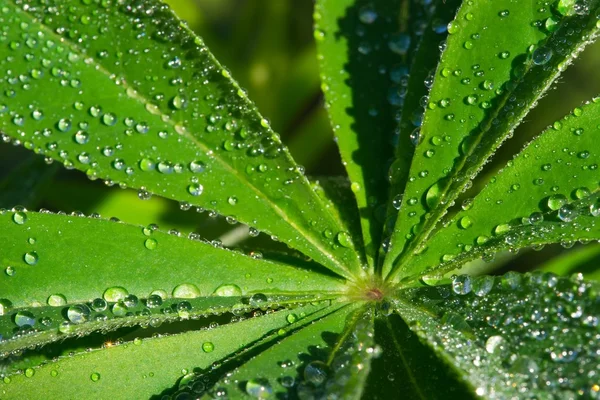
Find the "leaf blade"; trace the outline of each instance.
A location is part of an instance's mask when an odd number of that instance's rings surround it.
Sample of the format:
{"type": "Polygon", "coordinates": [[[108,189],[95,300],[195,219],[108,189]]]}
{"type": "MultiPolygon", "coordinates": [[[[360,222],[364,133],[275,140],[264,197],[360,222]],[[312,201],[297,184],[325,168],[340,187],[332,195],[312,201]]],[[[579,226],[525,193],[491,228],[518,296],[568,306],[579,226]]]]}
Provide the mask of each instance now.
{"type": "Polygon", "coordinates": [[[555,123],[530,143],[504,168],[491,178],[488,184],[469,203],[469,209],[458,212],[443,228],[433,234],[428,243],[432,250],[419,254],[413,254],[414,259],[408,262],[403,273],[406,277],[417,275],[426,268],[441,262],[449,261],[454,265],[481,254],[495,252],[503,249],[581,240],[592,240],[600,237],[599,224],[596,220],[598,188],[596,166],[600,161],[600,154],[596,149],[594,131],[600,108],[600,99],[581,107],[555,123]],[[472,256],[460,252],[473,252],[472,256]]]}
{"type": "Polygon", "coordinates": [[[337,246],[321,234],[325,229],[342,230],[327,213],[322,210],[305,177],[272,131],[225,69],[211,55],[201,41],[182,25],[164,4],[153,0],[141,4],[110,5],[53,3],[36,7],[19,7],[13,1],[6,4],[12,12],[2,17],[15,52],[31,51],[35,61],[29,62],[19,56],[4,65],[3,70],[26,72],[27,91],[3,80],[2,87],[17,96],[0,116],[3,131],[37,152],[61,161],[68,167],[85,171],[92,179],[101,178],[142,190],[142,197],[152,193],[219,211],[279,237],[339,274],[349,276],[352,270],[359,271],[359,259],[352,249],[337,246]],[[20,36],[21,23],[27,27],[24,37],[20,36]],[[155,62],[141,63],[141,55],[155,62]],[[43,19],[49,13],[53,15],[53,19],[43,19]],[[46,98],[57,99],[52,104],[46,98]]]}
{"type": "Polygon", "coordinates": [[[596,36],[598,29],[594,15],[599,5],[592,1],[581,15],[562,16],[554,32],[548,34],[531,22],[554,18],[550,7],[539,9],[533,4],[518,9],[509,1],[493,2],[463,3],[451,27],[455,33],[449,36],[447,49],[442,56],[421,130],[421,141],[411,167],[411,175],[414,179],[407,187],[405,194],[410,198],[401,209],[389,254],[385,262],[385,270],[391,270],[395,264],[393,275],[398,274],[400,267],[431,233],[449,206],[466,187],[484,163],[511,133],[538,98],[586,44],[596,36]],[[433,150],[436,158],[435,170],[424,149],[432,150],[434,136],[441,130],[445,131],[451,143],[447,146],[442,142],[433,150]],[[511,31],[512,35],[503,37],[493,34],[500,31],[491,27],[501,27],[511,31]],[[527,47],[532,44],[539,45],[534,54],[528,56],[527,47]],[[454,74],[453,71],[471,71],[474,75],[462,78],[462,74],[454,74]],[[577,30],[577,37],[570,37],[569,31],[577,30]],[[500,53],[488,52],[489,48],[498,49],[500,53]],[[471,102],[472,96],[476,91],[475,100],[471,102]]]}
{"type": "Polygon", "coordinates": [[[456,370],[477,395],[517,396],[520,389],[539,396],[555,393],[566,394],[576,392],[593,394],[595,387],[586,374],[595,369],[597,361],[594,355],[595,342],[585,338],[597,336],[597,287],[578,278],[571,280],[544,273],[526,274],[507,273],[503,278],[486,276],[477,281],[461,275],[451,286],[405,290],[397,310],[414,332],[444,360],[456,370]],[[586,309],[583,316],[573,315],[566,310],[555,312],[555,308],[566,303],[586,309]],[[573,335],[569,338],[552,335],[550,330],[565,328],[573,335]],[[547,385],[543,382],[553,382],[557,385],[547,385]],[[500,379],[490,379],[491,375],[500,379]]]}
{"type": "MultiPolygon", "coordinates": [[[[82,392],[101,398],[134,398],[139,397],[148,398],[159,393],[168,388],[177,380],[196,368],[209,369],[212,363],[222,359],[253,344],[271,331],[289,325],[286,318],[290,311],[281,311],[266,316],[226,325],[210,330],[195,331],[182,334],[147,339],[126,345],[106,346],[105,348],[62,358],[34,369],[31,377],[26,376],[27,372],[11,376],[0,384],[0,391],[4,398],[22,398],[25,394],[29,398],[57,398],[70,397],[82,392]],[[210,351],[202,350],[206,342],[211,344],[204,347],[210,351]],[[153,366],[148,370],[141,366],[153,366]],[[121,385],[114,384],[117,382],[128,383],[121,385]],[[182,369],[188,371],[182,374],[182,369]]],[[[296,311],[306,311],[307,319],[324,306],[307,306],[296,311]]]]}
{"type": "Polygon", "coordinates": [[[160,231],[90,218],[36,213],[7,212],[0,216],[1,225],[0,236],[5,245],[2,255],[3,262],[15,268],[15,275],[1,274],[0,285],[2,296],[10,300],[14,307],[46,304],[49,295],[58,294],[66,298],[68,303],[86,302],[96,297],[101,297],[107,288],[120,287],[143,298],[159,288],[169,295],[181,284],[190,284],[194,293],[206,295],[213,293],[221,284],[234,285],[240,293],[289,291],[290,295],[298,290],[317,291],[329,287],[334,291],[342,290],[341,280],[307,270],[299,276],[295,268],[279,263],[255,259],[226,249],[216,248],[209,244],[168,234],[160,231]],[[42,277],[46,278],[45,285],[30,285],[42,277]],[[15,224],[15,219],[24,222],[15,224]]]}

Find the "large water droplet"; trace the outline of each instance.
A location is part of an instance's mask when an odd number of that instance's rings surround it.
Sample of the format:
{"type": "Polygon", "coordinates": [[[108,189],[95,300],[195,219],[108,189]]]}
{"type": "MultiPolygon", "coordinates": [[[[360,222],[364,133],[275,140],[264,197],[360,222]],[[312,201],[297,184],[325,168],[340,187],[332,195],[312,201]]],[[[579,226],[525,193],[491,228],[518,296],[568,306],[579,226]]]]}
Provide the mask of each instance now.
{"type": "Polygon", "coordinates": [[[269,381],[263,378],[254,378],[249,380],[246,384],[246,393],[254,398],[261,399],[265,399],[270,398],[273,393],[273,391],[269,381]]]}
{"type": "Polygon", "coordinates": [[[201,292],[196,285],[189,283],[184,283],[175,287],[172,292],[172,296],[176,298],[182,298],[191,299],[196,298],[201,296],[201,292]]]}

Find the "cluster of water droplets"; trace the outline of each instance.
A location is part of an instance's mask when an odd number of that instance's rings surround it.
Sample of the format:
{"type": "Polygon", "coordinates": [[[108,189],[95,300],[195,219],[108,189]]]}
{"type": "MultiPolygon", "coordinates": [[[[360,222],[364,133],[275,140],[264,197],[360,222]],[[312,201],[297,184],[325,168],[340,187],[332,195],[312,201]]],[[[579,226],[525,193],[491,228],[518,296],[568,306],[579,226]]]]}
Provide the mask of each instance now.
{"type": "MultiPolygon", "coordinates": [[[[252,347],[242,349],[215,363],[209,368],[205,370],[186,371],[186,373],[178,383],[176,393],[165,395],[162,399],[182,399],[195,398],[202,395],[207,395],[213,398],[228,398],[229,394],[233,392],[257,399],[277,398],[281,393],[275,393],[282,389],[286,390],[294,388],[300,380],[295,376],[298,367],[303,365],[299,362],[287,359],[276,362],[284,373],[277,379],[270,379],[260,376],[245,380],[238,379],[236,375],[239,371],[236,365],[240,366],[240,359],[244,359],[253,351],[252,347]]],[[[267,341],[274,338],[278,340],[287,337],[308,315],[299,308],[291,309],[279,311],[286,314],[285,319],[286,325],[266,335],[267,341]]],[[[311,375],[313,370],[323,363],[319,362],[309,362],[304,369],[309,369],[305,374],[311,375]]],[[[326,307],[332,303],[328,300],[320,300],[310,302],[311,306],[326,307]]],[[[268,313],[273,312],[263,306],[262,310],[268,313]]],[[[298,306],[309,304],[304,302],[298,306]]]]}
{"type": "MultiPolygon", "coordinates": [[[[284,308],[292,309],[310,303],[327,303],[316,295],[296,296],[255,294],[243,296],[240,288],[232,284],[221,284],[210,296],[201,296],[197,287],[192,284],[181,284],[174,288],[171,294],[161,290],[154,290],[145,299],[129,293],[127,289],[117,286],[106,289],[102,296],[87,302],[69,303],[66,296],[57,293],[48,296],[47,305],[27,308],[14,308],[7,299],[0,299],[0,359],[12,355],[19,355],[24,348],[35,348],[40,345],[69,337],[86,335],[96,331],[106,333],[125,326],[140,326],[144,328],[157,328],[163,324],[180,320],[207,320],[220,316],[229,316],[228,322],[238,322],[251,317],[257,317],[284,308]]],[[[215,348],[210,342],[202,347],[205,352],[211,352],[215,348]]],[[[292,323],[299,317],[291,312],[287,320],[292,323]]],[[[211,322],[212,329],[219,325],[211,322]]]]}
{"type": "Polygon", "coordinates": [[[600,333],[599,329],[600,299],[597,285],[584,281],[580,273],[569,278],[559,277],[551,273],[538,272],[525,274],[510,272],[500,277],[486,276],[482,277],[454,276],[450,286],[415,290],[412,296],[415,305],[437,313],[441,318],[436,321],[427,318],[412,322],[413,326],[431,342],[437,350],[450,356],[477,386],[476,394],[490,398],[505,398],[515,395],[521,398],[536,398],[540,392],[560,394],[560,398],[597,398],[600,393],[600,333]]]}

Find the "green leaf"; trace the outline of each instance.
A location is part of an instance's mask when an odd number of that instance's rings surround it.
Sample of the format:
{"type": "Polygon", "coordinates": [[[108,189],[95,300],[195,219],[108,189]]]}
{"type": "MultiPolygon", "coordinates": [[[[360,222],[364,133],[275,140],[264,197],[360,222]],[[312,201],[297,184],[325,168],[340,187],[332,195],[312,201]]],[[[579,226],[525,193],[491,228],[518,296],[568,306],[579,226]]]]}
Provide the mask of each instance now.
{"type": "Polygon", "coordinates": [[[188,293],[190,297],[213,294],[222,285],[231,285],[243,294],[256,293],[272,294],[284,292],[292,294],[326,291],[338,292],[344,290],[342,281],[313,271],[294,268],[290,265],[254,259],[246,255],[213,246],[209,244],[153,230],[152,227],[143,228],[92,218],[35,213],[5,212],[0,215],[0,241],[4,243],[1,258],[4,268],[12,266],[14,274],[0,273],[0,292],[3,298],[10,301],[15,308],[47,304],[50,295],[61,295],[69,304],[85,302],[104,295],[109,301],[112,296],[106,293],[108,288],[119,287],[143,299],[156,289],[168,297],[185,297],[180,293],[188,293]],[[43,285],[31,284],[41,280],[45,281],[43,285]]]}
{"type": "MultiPolygon", "coordinates": [[[[172,386],[174,382],[195,370],[209,370],[212,364],[242,350],[260,340],[271,332],[290,325],[288,320],[289,310],[283,310],[265,316],[227,324],[214,328],[184,333],[170,336],[166,335],[136,340],[119,345],[106,344],[103,348],[60,358],[36,368],[27,369],[21,373],[6,377],[0,385],[0,394],[7,399],[26,398],[30,399],[67,398],[79,397],[82,393],[93,398],[149,398],[172,386]]],[[[303,325],[322,315],[317,312],[325,307],[321,306],[305,306],[292,311],[298,315],[306,314],[305,318],[299,320],[296,324],[303,325]]]]}
{"type": "MultiPolygon", "coordinates": [[[[324,383],[326,398],[358,399],[362,398],[365,387],[365,383],[370,374],[372,360],[381,355],[381,349],[374,344],[374,325],[375,313],[373,307],[364,304],[360,309],[355,310],[352,314],[347,315],[344,329],[340,334],[335,343],[331,348],[326,364],[329,372],[327,379],[324,383]]],[[[311,381],[307,381],[306,386],[310,385],[311,381]]],[[[319,394],[320,390],[317,390],[315,394],[319,394]]]]}
{"type": "Polygon", "coordinates": [[[584,46],[592,40],[599,28],[596,16],[598,1],[589,1],[573,15],[558,15],[552,7],[543,7],[534,2],[525,4],[503,0],[493,1],[464,2],[450,27],[447,46],[436,72],[410,174],[395,230],[385,262],[384,273],[394,268],[392,275],[401,273],[406,262],[432,232],[441,217],[456,198],[470,183],[482,166],[514,129],[539,98],[584,46]],[[557,23],[548,33],[549,20],[557,23]],[[511,32],[505,36],[499,32],[511,32]]]}
{"type": "MultiPolygon", "coordinates": [[[[423,99],[427,97],[429,89],[433,82],[433,76],[435,69],[439,62],[441,49],[447,37],[447,25],[454,17],[460,2],[456,0],[448,0],[443,2],[435,1],[433,11],[428,23],[420,36],[416,37],[418,44],[410,68],[405,68],[400,80],[403,96],[403,106],[398,128],[398,143],[396,147],[393,162],[388,173],[388,178],[390,182],[390,195],[388,199],[387,215],[385,225],[384,241],[391,236],[399,209],[402,203],[403,194],[407,181],[411,162],[418,139],[419,127],[422,120],[424,110],[423,99]]],[[[386,242],[383,249],[385,251],[386,242]]]]}
{"type": "Polygon", "coordinates": [[[455,278],[451,286],[402,290],[397,305],[398,311],[415,333],[460,374],[478,396],[502,398],[519,398],[524,395],[545,398],[549,396],[593,398],[599,392],[595,377],[597,370],[599,297],[597,284],[587,283],[577,276],[572,279],[562,278],[546,273],[524,274],[508,273],[502,277],[485,276],[473,279],[463,275],[455,278]]]}
{"type": "Polygon", "coordinates": [[[469,399],[473,397],[457,379],[455,375],[436,355],[431,349],[421,343],[416,335],[412,333],[407,325],[399,316],[387,309],[385,313],[375,320],[375,338],[381,354],[371,362],[371,370],[365,390],[372,399],[388,399],[390,393],[402,393],[404,398],[417,399],[469,399]]]}
{"type": "Polygon", "coordinates": [[[344,329],[346,319],[355,306],[348,306],[332,312],[313,324],[309,325],[298,331],[292,332],[270,347],[238,368],[224,379],[217,383],[215,387],[225,389],[231,398],[245,398],[249,395],[255,398],[265,398],[269,395],[282,396],[291,389],[296,390],[302,397],[311,396],[318,397],[341,389],[333,379],[339,369],[347,369],[348,365],[332,365],[331,360],[327,358],[332,339],[341,334],[344,329]]]}
{"type": "Polygon", "coordinates": [[[0,208],[11,208],[15,206],[32,207],[36,206],[39,202],[42,193],[49,185],[57,170],[56,165],[48,166],[41,157],[32,155],[27,159],[0,182],[0,208]]]}
{"type": "Polygon", "coordinates": [[[64,298],[55,295],[50,298],[52,306],[11,309],[0,317],[0,359],[22,350],[37,347],[72,337],[82,337],[98,331],[105,334],[124,327],[138,326],[156,328],[165,323],[194,319],[206,319],[212,316],[227,313],[242,316],[257,309],[272,310],[311,302],[328,301],[334,296],[312,295],[273,295],[255,294],[251,296],[240,297],[232,285],[220,287],[219,294],[208,297],[163,299],[157,292],[145,299],[140,299],[134,295],[127,295],[116,301],[109,301],[99,298],[89,302],[68,305],[64,304],[64,298]]]}
{"type": "MultiPolygon", "coordinates": [[[[320,197],[324,205],[329,211],[333,215],[338,219],[338,224],[344,227],[344,232],[337,235],[336,240],[339,244],[343,243],[348,246],[347,241],[351,241],[351,246],[364,252],[362,247],[360,219],[356,206],[356,202],[351,189],[351,184],[346,177],[319,177],[312,180],[313,189],[320,197]]],[[[332,235],[335,233],[330,231],[329,234],[332,235]]]]}
{"type": "Polygon", "coordinates": [[[4,38],[11,56],[5,59],[0,71],[6,78],[0,84],[3,93],[8,93],[10,101],[0,107],[0,129],[29,149],[62,162],[68,167],[85,171],[89,177],[138,189],[142,198],[155,194],[196,205],[233,217],[279,238],[340,275],[348,277],[351,271],[360,271],[360,262],[353,249],[338,246],[322,234],[327,228],[337,233],[342,230],[322,207],[302,172],[242,90],[210,53],[199,38],[193,35],[164,4],[156,0],[124,4],[52,1],[34,6],[8,1],[0,18],[7,31],[4,38]]]}
{"type": "Polygon", "coordinates": [[[570,115],[555,123],[526,147],[498,173],[492,177],[486,187],[475,198],[467,200],[466,209],[459,212],[441,229],[432,236],[427,244],[428,248],[413,257],[402,270],[400,277],[416,277],[427,268],[449,261],[454,265],[485,253],[489,254],[508,248],[520,248],[528,245],[600,239],[600,223],[596,217],[600,215],[599,186],[597,169],[600,159],[595,132],[600,111],[600,97],[593,102],[575,109],[570,115]]]}
{"type": "Polygon", "coordinates": [[[356,1],[352,0],[319,0],[315,7],[315,33],[321,65],[322,85],[326,98],[326,103],[340,152],[352,184],[360,212],[363,235],[369,260],[375,257],[382,230],[381,212],[386,200],[387,192],[386,174],[393,147],[392,142],[396,123],[394,115],[400,103],[399,97],[396,93],[400,88],[394,80],[402,68],[395,65],[405,61],[411,37],[405,33],[408,28],[406,16],[399,17],[401,10],[401,0],[356,1]],[[386,96],[388,91],[392,97],[391,103],[386,96]]]}

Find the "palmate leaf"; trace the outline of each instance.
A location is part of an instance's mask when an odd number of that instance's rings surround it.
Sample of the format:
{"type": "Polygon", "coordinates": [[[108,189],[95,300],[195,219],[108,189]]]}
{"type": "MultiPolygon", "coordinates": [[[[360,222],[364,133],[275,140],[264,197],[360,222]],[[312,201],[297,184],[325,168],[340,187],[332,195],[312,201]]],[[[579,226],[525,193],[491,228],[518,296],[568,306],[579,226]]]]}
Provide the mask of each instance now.
{"type": "Polygon", "coordinates": [[[600,240],[600,208],[598,170],[600,159],[595,132],[600,114],[600,97],[589,104],[577,108],[565,118],[556,122],[518,154],[506,167],[493,177],[484,189],[472,199],[468,199],[463,210],[458,213],[441,229],[433,235],[427,243],[428,248],[413,257],[401,271],[400,278],[413,279],[428,268],[427,273],[440,272],[461,264],[484,253],[491,254],[504,249],[563,242],[572,243],[578,240],[600,240]]]}
{"type": "Polygon", "coordinates": [[[404,290],[401,294],[396,308],[414,332],[456,371],[478,396],[488,398],[520,398],[527,396],[543,398],[547,396],[595,398],[600,390],[597,377],[600,334],[598,330],[599,300],[597,283],[587,283],[579,275],[571,279],[542,272],[524,275],[509,273],[502,277],[485,276],[473,279],[466,276],[457,277],[450,286],[404,290]]]}
{"type": "Polygon", "coordinates": [[[354,250],[341,245],[335,238],[342,230],[322,207],[299,167],[293,161],[280,141],[228,73],[212,56],[201,41],[176,19],[167,6],[158,1],[94,2],[6,0],[0,16],[4,29],[2,38],[10,53],[0,63],[2,93],[7,95],[0,108],[0,130],[28,148],[60,161],[68,167],[84,171],[93,179],[97,178],[139,189],[141,198],[152,193],[218,211],[278,237],[339,274],[349,277],[351,271],[360,271],[360,262],[354,250]],[[331,239],[322,233],[329,229],[336,234],[331,239]]]}
{"type": "Polygon", "coordinates": [[[599,28],[596,17],[598,1],[590,1],[557,10],[532,1],[525,4],[504,0],[492,1],[464,2],[455,19],[450,25],[447,47],[437,68],[410,173],[398,219],[384,267],[384,274],[394,269],[393,275],[399,273],[405,262],[430,234],[443,214],[500,144],[507,138],[540,96],[583,47],[595,37],[599,28]],[[504,36],[499,32],[511,32],[504,36]]]}
{"type": "Polygon", "coordinates": [[[36,368],[27,369],[21,373],[5,377],[0,386],[0,392],[3,398],[22,398],[37,399],[78,397],[82,394],[98,399],[119,398],[150,398],[177,384],[184,385],[192,379],[196,371],[209,370],[213,364],[230,357],[265,338],[271,341],[282,334],[281,329],[295,329],[323,316],[322,308],[327,312],[328,307],[310,305],[293,310],[295,316],[306,315],[290,325],[289,310],[280,311],[267,315],[203,330],[136,340],[118,345],[106,344],[103,348],[60,358],[36,368]]]}

